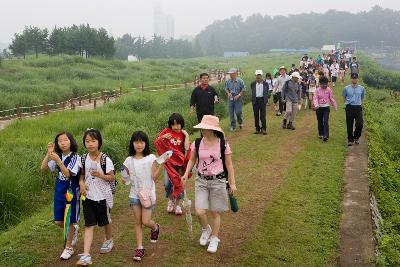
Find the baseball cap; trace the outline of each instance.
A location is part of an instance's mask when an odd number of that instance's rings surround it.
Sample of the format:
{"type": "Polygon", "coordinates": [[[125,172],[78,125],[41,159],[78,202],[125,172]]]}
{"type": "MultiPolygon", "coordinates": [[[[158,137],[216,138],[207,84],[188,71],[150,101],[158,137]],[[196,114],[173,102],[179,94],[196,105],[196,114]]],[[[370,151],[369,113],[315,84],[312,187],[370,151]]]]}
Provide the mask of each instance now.
{"type": "Polygon", "coordinates": [[[263,75],[263,71],[261,70],[256,70],[255,73],[255,75],[263,75]]]}
{"type": "Polygon", "coordinates": [[[300,79],[301,79],[301,77],[299,73],[300,72],[293,72],[290,77],[294,77],[300,79]]]}
{"type": "Polygon", "coordinates": [[[232,68],[226,73],[229,74],[237,73],[239,71],[235,68],[232,68]]]}

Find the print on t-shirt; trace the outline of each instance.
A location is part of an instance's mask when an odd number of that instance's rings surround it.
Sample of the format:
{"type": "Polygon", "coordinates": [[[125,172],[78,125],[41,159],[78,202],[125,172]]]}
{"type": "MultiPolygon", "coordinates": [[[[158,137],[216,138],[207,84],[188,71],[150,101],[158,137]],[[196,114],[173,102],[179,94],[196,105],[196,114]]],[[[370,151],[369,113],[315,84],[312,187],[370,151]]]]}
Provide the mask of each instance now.
{"type": "Polygon", "coordinates": [[[202,173],[206,173],[209,172],[208,167],[215,163],[217,160],[217,156],[215,154],[211,154],[210,157],[210,159],[208,160],[203,161],[203,163],[201,167],[202,169],[202,173]]]}

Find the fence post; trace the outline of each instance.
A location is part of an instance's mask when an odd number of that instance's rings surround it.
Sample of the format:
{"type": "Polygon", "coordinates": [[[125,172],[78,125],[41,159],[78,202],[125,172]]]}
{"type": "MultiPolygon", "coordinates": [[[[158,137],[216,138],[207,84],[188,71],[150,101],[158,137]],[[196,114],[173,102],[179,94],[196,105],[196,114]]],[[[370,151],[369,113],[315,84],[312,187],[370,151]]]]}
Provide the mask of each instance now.
{"type": "Polygon", "coordinates": [[[187,88],[187,82],[185,80],[184,84],[184,88],[187,88]]]}
{"type": "Polygon", "coordinates": [[[89,93],[89,103],[93,102],[92,101],[92,93],[89,93]]]}
{"type": "Polygon", "coordinates": [[[166,81],[164,81],[164,89],[166,89],[166,81]]]}
{"type": "Polygon", "coordinates": [[[16,112],[17,118],[21,120],[22,119],[22,115],[21,110],[19,105],[17,105],[16,108],[16,112]]]}
{"type": "Polygon", "coordinates": [[[119,90],[119,94],[121,97],[122,93],[122,87],[120,87],[119,90]]]}
{"type": "Polygon", "coordinates": [[[141,90],[144,91],[144,86],[143,81],[141,85],[141,90]]]}
{"type": "Polygon", "coordinates": [[[44,104],[43,107],[43,111],[45,115],[48,115],[49,111],[48,105],[46,104],[44,104]]]}
{"type": "Polygon", "coordinates": [[[75,107],[74,100],[71,99],[70,102],[71,110],[75,110],[75,107]]]}
{"type": "Polygon", "coordinates": [[[96,97],[93,102],[93,108],[96,109],[96,101],[97,103],[96,97]]]}
{"type": "Polygon", "coordinates": [[[82,104],[82,98],[81,96],[78,98],[79,104],[80,107],[82,104]]]}

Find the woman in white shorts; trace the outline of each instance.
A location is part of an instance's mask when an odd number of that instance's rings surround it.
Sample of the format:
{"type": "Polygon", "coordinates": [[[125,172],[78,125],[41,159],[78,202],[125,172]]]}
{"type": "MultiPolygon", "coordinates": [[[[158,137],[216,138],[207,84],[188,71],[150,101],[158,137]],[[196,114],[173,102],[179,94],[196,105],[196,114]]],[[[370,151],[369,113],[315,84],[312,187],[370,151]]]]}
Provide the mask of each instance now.
{"type": "Polygon", "coordinates": [[[226,179],[228,176],[229,186],[229,193],[234,194],[236,189],[233,166],[231,156],[232,152],[228,143],[225,141],[223,132],[220,126],[218,117],[210,115],[204,115],[200,124],[193,127],[201,130],[202,138],[197,139],[191,146],[191,156],[186,169],[185,173],[182,177],[183,182],[185,183],[190,172],[198,159],[197,172],[195,180],[195,204],[196,214],[202,227],[202,233],[199,241],[201,246],[205,246],[209,243],[207,251],[211,253],[216,253],[220,241],[218,237],[221,222],[220,213],[228,210],[228,195],[226,183],[226,179]],[[211,225],[208,223],[207,210],[209,210],[213,219],[211,225]],[[198,153],[196,148],[198,146],[198,153]]]}

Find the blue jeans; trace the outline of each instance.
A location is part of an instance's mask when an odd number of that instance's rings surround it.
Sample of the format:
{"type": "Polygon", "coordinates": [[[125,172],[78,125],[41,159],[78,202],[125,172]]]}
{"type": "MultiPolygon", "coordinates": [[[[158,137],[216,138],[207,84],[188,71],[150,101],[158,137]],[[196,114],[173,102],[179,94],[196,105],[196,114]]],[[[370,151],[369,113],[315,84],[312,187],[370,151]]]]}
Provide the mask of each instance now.
{"type": "MultiPolygon", "coordinates": [[[[170,198],[171,195],[173,191],[173,185],[170,180],[166,170],[164,170],[164,179],[165,194],[166,198],[170,198]]],[[[179,201],[180,200],[184,198],[184,193],[182,192],[178,197],[179,201]]]]}
{"type": "Polygon", "coordinates": [[[230,127],[234,129],[236,128],[235,112],[236,114],[237,120],[239,125],[243,124],[242,117],[242,97],[241,97],[236,101],[228,99],[228,106],[230,121],[230,127]]]}

